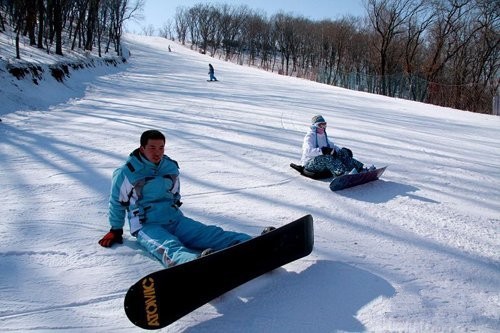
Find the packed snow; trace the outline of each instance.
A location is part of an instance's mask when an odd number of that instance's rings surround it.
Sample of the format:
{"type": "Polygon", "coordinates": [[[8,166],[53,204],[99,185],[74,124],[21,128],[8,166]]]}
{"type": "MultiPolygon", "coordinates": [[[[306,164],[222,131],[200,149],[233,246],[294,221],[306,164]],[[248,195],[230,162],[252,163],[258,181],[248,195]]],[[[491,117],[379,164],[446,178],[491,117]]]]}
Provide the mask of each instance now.
{"type": "MultiPolygon", "coordinates": [[[[131,55],[127,63],[116,67],[101,66],[73,72],[63,85],[47,75],[35,86],[29,78],[17,80],[1,69],[0,160],[0,236],[0,325],[2,332],[140,332],[124,315],[123,300],[128,287],[147,274],[163,267],[140,248],[126,231],[125,244],[106,249],[96,243],[108,230],[107,211],[111,174],[139,144],[139,136],[146,129],[160,129],[167,137],[166,154],[180,163],[183,213],[208,224],[256,235],[266,226],[280,226],[309,213],[314,217],[315,245],[312,254],[238,287],[161,330],[165,332],[393,332],[500,332],[500,118],[342,89],[218,60],[159,37],[126,35],[125,44],[131,55]],[[302,139],[313,115],[321,114],[328,120],[328,135],[339,146],[349,147],[363,164],[389,167],[380,180],[338,192],[329,191],[328,182],[304,178],[288,166],[300,160],[302,139]],[[218,82],[208,82],[208,64],[213,63],[218,82]]],[[[50,63],[58,59],[33,57],[29,60],[50,63]]],[[[190,285],[172,285],[185,290],[190,295],[190,285]]],[[[200,276],[199,283],[210,284],[200,276]]]]}

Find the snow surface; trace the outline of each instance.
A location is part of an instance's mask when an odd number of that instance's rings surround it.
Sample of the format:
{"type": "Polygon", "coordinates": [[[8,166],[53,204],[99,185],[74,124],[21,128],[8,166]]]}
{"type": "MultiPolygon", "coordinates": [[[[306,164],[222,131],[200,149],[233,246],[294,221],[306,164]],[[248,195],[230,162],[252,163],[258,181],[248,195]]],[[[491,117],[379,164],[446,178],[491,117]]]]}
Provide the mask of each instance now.
{"type": "MultiPolygon", "coordinates": [[[[500,136],[500,118],[357,92],[283,76],[214,59],[161,38],[127,35],[126,42],[132,55],[127,64],[117,67],[101,67],[75,72],[63,85],[48,77],[35,87],[29,79],[17,80],[1,70],[0,177],[0,236],[0,326],[2,332],[141,332],[126,319],[122,301],[128,287],[144,275],[163,267],[145,253],[127,232],[124,244],[107,250],[96,243],[108,231],[107,206],[111,174],[138,145],[139,136],[145,129],[161,129],[167,136],[166,153],[181,164],[183,213],[206,223],[256,235],[267,225],[279,226],[309,213],[315,219],[315,248],[311,255],[241,286],[202,307],[161,331],[166,332],[323,332],[351,331],[458,332],[500,332],[500,136]],[[338,145],[349,147],[364,164],[389,167],[381,180],[339,192],[330,192],[327,182],[300,177],[288,164],[300,160],[302,138],[314,114],[322,114],[328,122],[328,134],[338,145]],[[219,82],[206,82],[209,62],[214,65],[219,82]]],[[[189,295],[189,286],[171,286],[185,289],[189,295]]]]}

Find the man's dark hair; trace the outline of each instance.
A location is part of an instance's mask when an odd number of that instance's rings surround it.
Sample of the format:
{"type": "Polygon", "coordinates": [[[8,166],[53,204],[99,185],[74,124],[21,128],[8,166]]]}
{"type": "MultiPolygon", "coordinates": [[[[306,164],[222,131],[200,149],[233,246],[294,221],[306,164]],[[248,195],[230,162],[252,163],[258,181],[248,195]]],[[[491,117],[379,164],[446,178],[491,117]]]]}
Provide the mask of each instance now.
{"type": "Polygon", "coordinates": [[[142,147],[145,147],[150,139],[155,140],[161,139],[164,143],[165,141],[165,137],[160,131],[156,130],[148,130],[144,132],[143,132],[140,139],[140,143],[142,147]]]}

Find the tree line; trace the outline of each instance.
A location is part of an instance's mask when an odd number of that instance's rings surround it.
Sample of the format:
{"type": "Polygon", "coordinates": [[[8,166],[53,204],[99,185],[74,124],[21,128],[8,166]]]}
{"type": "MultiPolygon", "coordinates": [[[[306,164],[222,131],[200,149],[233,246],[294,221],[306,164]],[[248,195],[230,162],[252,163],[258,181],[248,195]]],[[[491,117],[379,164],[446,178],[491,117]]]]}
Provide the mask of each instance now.
{"type": "Polygon", "coordinates": [[[7,23],[12,28],[15,34],[16,57],[21,60],[20,45],[21,36],[28,37],[30,46],[53,52],[58,55],[63,55],[63,44],[68,45],[71,50],[80,49],[91,51],[96,48],[100,58],[103,52],[107,53],[112,49],[117,55],[121,55],[121,42],[124,21],[138,14],[143,7],[145,0],[137,0],[133,2],[126,0],[0,0],[0,33],[5,32],[7,23]]]}
{"type": "Polygon", "coordinates": [[[493,0],[364,0],[365,16],[316,21],[281,12],[269,17],[264,13],[253,10],[246,6],[201,3],[190,7],[178,7],[173,21],[161,28],[161,35],[189,44],[203,53],[276,72],[338,86],[477,112],[491,113],[492,100],[499,90],[499,54],[500,2],[493,0]]]}
{"type": "MultiPolygon", "coordinates": [[[[316,21],[282,12],[270,16],[245,6],[200,3],[191,7],[178,7],[173,20],[162,28],[161,35],[190,45],[204,53],[286,75],[301,77],[322,83],[477,112],[491,113],[492,100],[499,92],[500,1],[491,0],[363,0],[366,15],[359,17],[346,16],[339,19],[316,21]]],[[[0,0],[0,33],[5,32],[7,23],[14,29],[17,58],[21,58],[19,45],[21,36],[28,37],[30,45],[59,55],[63,54],[63,45],[91,51],[96,47],[99,56],[112,50],[121,56],[121,40],[125,21],[139,16],[146,0],[0,0]]]]}

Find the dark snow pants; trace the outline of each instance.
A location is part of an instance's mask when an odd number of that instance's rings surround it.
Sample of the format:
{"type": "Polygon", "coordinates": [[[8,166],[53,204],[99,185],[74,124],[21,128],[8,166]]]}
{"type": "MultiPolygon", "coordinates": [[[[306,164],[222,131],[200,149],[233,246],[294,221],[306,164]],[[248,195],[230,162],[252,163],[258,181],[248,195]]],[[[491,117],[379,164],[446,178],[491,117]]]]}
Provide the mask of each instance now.
{"type": "Polygon", "coordinates": [[[304,166],[305,170],[315,173],[319,173],[328,170],[331,172],[334,177],[350,172],[354,168],[359,172],[361,172],[363,168],[363,164],[350,156],[347,149],[343,148],[334,156],[332,155],[320,155],[313,158],[307,162],[304,166]]]}

